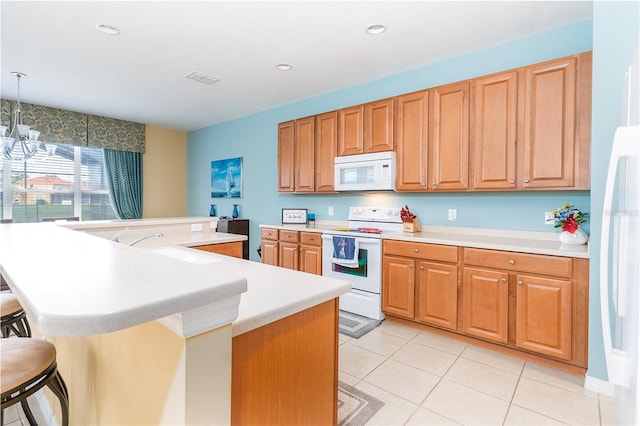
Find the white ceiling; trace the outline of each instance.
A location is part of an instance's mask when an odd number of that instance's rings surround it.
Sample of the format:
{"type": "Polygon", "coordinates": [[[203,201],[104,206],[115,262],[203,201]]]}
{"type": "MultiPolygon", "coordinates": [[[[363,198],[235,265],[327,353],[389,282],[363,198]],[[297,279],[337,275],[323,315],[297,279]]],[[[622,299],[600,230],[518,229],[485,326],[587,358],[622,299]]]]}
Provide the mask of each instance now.
{"type": "Polygon", "coordinates": [[[284,1],[141,1],[137,2],[57,1],[2,1],[0,5],[1,43],[1,94],[3,98],[16,99],[16,82],[10,71],[20,71],[28,75],[21,83],[21,99],[26,102],[134,121],[173,129],[190,131],[386,76],[553,28],[591,19],[593,3],[577,1],[508,1],[492,2],[470,1],[342,1],[336,2],[284,1]],[[184,78],[193,70],[221,79],[216,85],[208,86],[184,78]],[[120,36],[108,36],[96,30],[96,24],[107,24],[121,29],[120,36]],[[373,24],[385,24],[389,30],[378,36],[366,35],[365,28],[373,24]],[[291,63],[294,69],[280,72],[275,66],[280,63],[291,63]]]}

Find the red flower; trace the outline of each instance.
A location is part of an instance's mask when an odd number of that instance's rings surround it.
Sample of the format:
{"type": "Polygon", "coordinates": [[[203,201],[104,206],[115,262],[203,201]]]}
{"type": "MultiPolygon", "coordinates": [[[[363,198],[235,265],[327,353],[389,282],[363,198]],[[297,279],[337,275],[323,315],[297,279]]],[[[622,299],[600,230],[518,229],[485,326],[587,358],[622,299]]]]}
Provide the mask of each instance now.
{"type": "Polygon", "coordinates": [[[572,214],[564,223],[562,226],[562,230],[568,232],[572,234],[578,229],[579,225],[574,218],[572,214]]]}

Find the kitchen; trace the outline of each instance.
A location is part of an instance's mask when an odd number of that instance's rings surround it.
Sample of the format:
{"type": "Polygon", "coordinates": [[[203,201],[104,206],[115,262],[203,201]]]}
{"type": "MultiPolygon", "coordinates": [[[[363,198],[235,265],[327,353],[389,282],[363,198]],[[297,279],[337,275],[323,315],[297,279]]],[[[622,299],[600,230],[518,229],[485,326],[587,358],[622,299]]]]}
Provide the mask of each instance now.
{"type": "MultiPolygon", "coordinates": [[[[440,61],[413,71],[408,71],[377,81],[363,83],[348,89],[287,105],[186,134],[157,128],[148,129],[148,149],[145,160],[146,171],[145,186],[150,207],[144,214],[201,216],[209,210],[209,162],[214,159],[242,156],[246,166],[243,198],[239,201],[241,217],[251,218],[251,259],[259,260],[255,249],[260,238],[259,224],[279,224],[281,208],[303,207],[316,214],[318,220],[347,220],[349,206],[400,206],[406,203],[417,213],[423,224],[544,232],[553,232],[543,221],[543,213],[568,202],[591,214],[588,225],[591,236],[590,253],[599,252],[599,229],[603,192],[601,188],[614,129],[618,124],[619,100],[610,93],[620,93],[623,78],[618,71],[626,66],[625,45],[633,41],[633,36],[623,31],[633,32],[635,5],[632,1],[623,5],[593,2],[593,15],[580,22],[440,61]],[[278,123],[297,118],[412,91],[590,50],[594,51],[591,165],[592,191],[525,193],[469,193],[407,194],[385,193],[330,195],[277,195],[275,187],[277,181],[276,152],[278,123]],[[448,219],[448,209],[457,209],[457,220],[452,224],[448,219]],[[176,165],[176,158],[184,158],[184,166],[176,165]],[[166,176],[167,169],[176,171],[174,175],[166,176]],[[168,184],[172,191],[165,191],[164,184],[168,184]],[[176,196],[169,199],[167,192],[176,196]]],[[[597,262],[592,257],[590,276],[589,376],[596,381],[606,381],[606,369],[599,330],[599,300],[596,282],[599,278],[597,262]]],[[[217,203],[222,215],[231,215],[231,200],[217,203]]]]}

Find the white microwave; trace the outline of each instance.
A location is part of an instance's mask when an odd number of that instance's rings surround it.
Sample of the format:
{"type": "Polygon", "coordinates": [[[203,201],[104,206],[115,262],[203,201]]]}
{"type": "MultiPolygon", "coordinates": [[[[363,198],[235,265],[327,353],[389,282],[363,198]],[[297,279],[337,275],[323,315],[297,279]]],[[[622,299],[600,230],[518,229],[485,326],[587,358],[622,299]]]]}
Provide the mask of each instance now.
{"type": "Polygon", "coordinates": [[[395,152],[389,151],[383,152],[336,157],[334,163],[334,187],[336,191],[395,190],[396,168],[396,156],[395,152]]]}

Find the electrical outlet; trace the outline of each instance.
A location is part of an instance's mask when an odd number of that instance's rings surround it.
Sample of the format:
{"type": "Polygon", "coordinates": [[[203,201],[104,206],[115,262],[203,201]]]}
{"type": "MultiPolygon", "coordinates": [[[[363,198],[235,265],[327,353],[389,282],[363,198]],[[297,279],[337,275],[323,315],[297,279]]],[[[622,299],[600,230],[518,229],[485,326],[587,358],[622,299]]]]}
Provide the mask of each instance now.
{"type": "Polygon", "coordinates": [[[328,216],[333,216],[334,214],[334,210],[333,206],[329,206],[328,209],[328,216]]]}
{"type": "Polygon", "coordinates": [[[457,221],[457,209],[449,209],[448,212],[448,220],[451,221],[457,221]]]}
{"type": "Polygon", "coordinates": [[[552,212],[545,212],[545,216],[544,223],[547,225],[554,225],[555,223],[554,216],[552,212]]]}
{"type": "Polygon", "coordinates": [[[192,224],[191,227],[191,231],[193,232],[197,232],[202,231],[203,227],[201,223],[196,223],[198,224],[192,224]]]}

